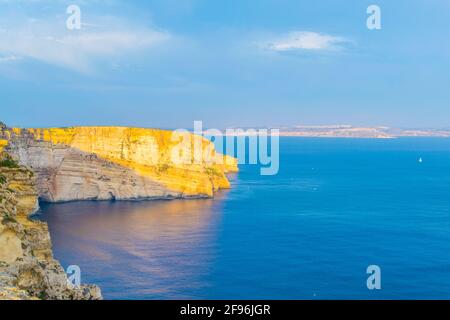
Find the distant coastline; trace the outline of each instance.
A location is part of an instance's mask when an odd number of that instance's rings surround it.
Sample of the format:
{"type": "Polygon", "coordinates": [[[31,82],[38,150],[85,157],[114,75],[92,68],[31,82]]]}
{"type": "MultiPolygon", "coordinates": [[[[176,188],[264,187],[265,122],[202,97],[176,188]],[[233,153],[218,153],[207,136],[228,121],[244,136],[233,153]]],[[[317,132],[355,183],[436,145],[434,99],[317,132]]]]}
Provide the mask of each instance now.
{"type": "MultiPolygon", "coordinates": [[[[279,135],[285,137],[307,137],[330,138],[357,138],[380,139],[391,139],[403,137],[450,137],[450,129],[400,129],[383,126],[371,127],[363,127],[347,125],[325,125],[321,126],[301,126],[274,128],[263,128],[259,129],[267,129],[269,134],[273,133],[273,129],[279,129],[279,135]]],[[[249,136],[255,134],[243,128],[241,132],[228,134],[232,136],[249,136]]]]}

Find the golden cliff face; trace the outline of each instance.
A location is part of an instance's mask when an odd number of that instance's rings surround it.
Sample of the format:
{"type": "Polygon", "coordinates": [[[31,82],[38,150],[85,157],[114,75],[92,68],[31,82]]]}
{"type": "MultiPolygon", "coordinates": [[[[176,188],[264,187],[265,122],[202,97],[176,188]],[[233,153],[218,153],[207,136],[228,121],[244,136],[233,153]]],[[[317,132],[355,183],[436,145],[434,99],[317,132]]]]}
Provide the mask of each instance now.
{"type": "Polygon", "coordinates": [[[0,153],[2,153],[4,149],[8,144],[8,141],[6,140],[0,139],[0,153]]]}
{"type": "Polygon", "coordinates": [[[52,129],[10,129],[0,123],[0,299],[101,299],[101,291],[95,286],[70,287],[67,282],[67,277],[62,267],[52,256],[51,242],[47,224],[29,219],[38,206],[38,198],[51,202],[81,200],[136,199],[163,199],[213,196],[215,191],[229,187],[229,182],[225,174],[238,171],[236,159],[217,154],[212,143],[207,140],[189,133],[177,133],[161,130],[115,127],[83,127],[52,129]]]}
{"type": "Polygon", "coordinates": [[[212,143],[204,138],[188,133],[179,133],[163,130],[117,127],[74,127],[68,128],[34,129],[8,129],[3,131],[3,139],[9,141],[8,151],[22,164],[30,168],[37,174],[39,196],[46,201],[53,201],[125,199],[211,197],[217,190],[229,187],[229,182],[225,174],[237,171],[237,161],[233,158],[217,154],[212,143]]]}

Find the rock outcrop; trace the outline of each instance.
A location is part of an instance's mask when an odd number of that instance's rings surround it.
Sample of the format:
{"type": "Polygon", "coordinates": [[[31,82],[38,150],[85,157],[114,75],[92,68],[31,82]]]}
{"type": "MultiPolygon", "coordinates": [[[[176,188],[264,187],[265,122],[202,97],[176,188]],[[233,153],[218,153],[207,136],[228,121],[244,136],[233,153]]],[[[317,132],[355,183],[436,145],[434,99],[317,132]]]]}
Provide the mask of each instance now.
{"type": "Polygon", "coordinates": [[[82,200],[104,200],[163,199],[201,197],[212,197],[217,190],[230,187],[226,174],[238,170],[236,159],[216,153],[211,142],[201,137],[188,133],[179,133],[161,130],[115,127],[82,127],[51,129],[11,129],[0,122],[0,299],[101,299],[100,289],[95,286],[82,286],[77,288],[68,283],[66,273],[52,255],[50,235],[46,224],[29,218],[38,208],[38,199],[50,202],[82,200]]]}
{"type": "Polygon", "coordinates": [[[53,259],[50,238],[47,225],[42,222],[32,220],[28,217],[38,209],[38,195],[35,185],[35,174],[25,167],[21,166],[0,150],[0,300],[5,299],[9,300],[16,299],[101,299],[101,293],[99,288],[95,286],[82,286],[77,288],[68,283],[66,273],[59,263],[53,259]]]}
{"type": "Polygon", "coordinates": [[[225,173],[238,171],[236,159],[216,153],[211,142],[201,137],[188,133],[179,133],[163,130],[117,127],[82,127],[43,129],[10,129],[3,126],[0,133],[0,138],[9,143],[6,149],[18,163],[31,169],[36,174],[39,197],[44,201],[53,202],[80,200],[106,200],[161,199],[203,197],[212,197],[217,190],[230,187],[225,173]]]}

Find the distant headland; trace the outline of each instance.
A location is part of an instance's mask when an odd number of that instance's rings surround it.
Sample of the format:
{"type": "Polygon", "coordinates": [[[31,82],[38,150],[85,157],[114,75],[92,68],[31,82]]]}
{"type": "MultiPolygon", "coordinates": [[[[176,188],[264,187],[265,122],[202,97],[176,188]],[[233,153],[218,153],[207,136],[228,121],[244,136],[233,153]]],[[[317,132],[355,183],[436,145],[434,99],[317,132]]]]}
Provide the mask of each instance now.
{"type": "Polygon", "coordinates": [[[385,126],[366,127],[362,126],[342,125],[325,125],[311,126],[297,125],[299,126],[287,127],[283,127],[279,128],[280,132],[280,136],[307,137],[341,138],[365,138],[388,139],[404,137],[450,137],[450,129],[405,129],[393,128],[385,126]]]}

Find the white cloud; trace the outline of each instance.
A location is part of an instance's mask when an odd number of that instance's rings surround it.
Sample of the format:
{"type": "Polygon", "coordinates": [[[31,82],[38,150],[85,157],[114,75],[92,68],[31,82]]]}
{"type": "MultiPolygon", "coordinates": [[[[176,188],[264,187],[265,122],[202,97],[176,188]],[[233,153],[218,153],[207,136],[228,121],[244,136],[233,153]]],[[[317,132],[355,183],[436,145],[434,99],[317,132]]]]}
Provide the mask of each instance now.
{"type": "Polygon", "coordinates": [[[3,59],[4,62],[20,59],[32,59],[50,64],[67,68],[81,72],[90,72],[94,70],[97,62],[105,63],[111,58],[121,57],[131,53],[139,52],[159,44],[170,38],[170,33],[146,27],[131,26],[121,21],[114,20],[110,18],[106,19],[107,24],[99,28],[91,28],[85,26],[80,30],[66,30],[64,21],[55,21],[48,23],[52,20],[39,20],[28,18],[19,25],[16,21],[9,24],[2,23],[0,30],[0,57],[14,57],[18,59],[3,59]]]}
{"type": "Polygon", "coordinates": [[[270,50],[277,51],[304,50],[329,50],[338,49],[342,48],[342,45],[349,42],[347,39],[340,37],[329,35],[314,32],[296,31],[287,34],[283,36],[277,38],[263,43],[263,47],[270,50]]]}
{"type": "Polygon", "coordinates": [[[0,63],[5,62],[9,62],[21,60],[21,58],[17,56],[12,55],[8,55],[6,56],[0,56],[0,63]]]}

